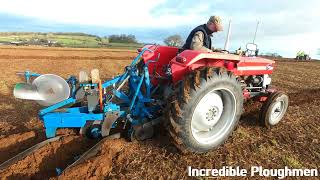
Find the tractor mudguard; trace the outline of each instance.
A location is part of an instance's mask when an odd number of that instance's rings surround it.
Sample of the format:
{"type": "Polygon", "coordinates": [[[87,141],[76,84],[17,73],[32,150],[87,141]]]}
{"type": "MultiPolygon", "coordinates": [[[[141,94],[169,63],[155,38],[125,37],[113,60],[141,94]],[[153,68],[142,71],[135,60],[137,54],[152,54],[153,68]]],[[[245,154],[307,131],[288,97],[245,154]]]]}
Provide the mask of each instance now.
{"type": "Polygon", "coordinates": [[[178,81],[182,80],[184,76],[192,71],[201,67],[210,67],[225,68],[232,73],[237,76],[271,74],[273,70],[274,66],[274,61],[258,57],[243,57],[238,55],[228,54],[217,52],[203,52],[191,50],[185,50],[178,55],[170,61],[171,70],[173,83],[177,83],[178,81]]]}
{"type": "Polygon", "coordinates": [[[167,66],[170,62],[173,59],[177,56],[179,49],[176,47],[163,46],[151,45],[147,45],[143,48],[148,48],[154,51],[155,52],[151,52],[147,51],[144,53],[142,57],[145,64],[148,64],[149,75],[153,77],[156,76],[159,78],[151,78],[151,82],[155,87],[158,83],[158,79],[161,78],[167,78],[166,71],[165,71],[167,66]]]}

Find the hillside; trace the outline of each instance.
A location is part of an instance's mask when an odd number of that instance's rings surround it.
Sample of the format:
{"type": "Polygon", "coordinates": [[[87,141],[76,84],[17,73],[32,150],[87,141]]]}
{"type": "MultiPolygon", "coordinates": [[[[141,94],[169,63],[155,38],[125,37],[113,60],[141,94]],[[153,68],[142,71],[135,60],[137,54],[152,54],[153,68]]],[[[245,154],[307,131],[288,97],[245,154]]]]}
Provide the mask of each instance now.
{"type": "Polygon", "coordinates": [[[44,46],[65,47],[88,48],[97,48],[101,47],[116,48],[135,49],[142,46],[138,43],[121,43],[109,42],[108,38],[104,37],[101,37],[94,35],[82,33],[45,33],[23,32],[0,32],[0,44],[23,45],[39,45],[44,46]]]}

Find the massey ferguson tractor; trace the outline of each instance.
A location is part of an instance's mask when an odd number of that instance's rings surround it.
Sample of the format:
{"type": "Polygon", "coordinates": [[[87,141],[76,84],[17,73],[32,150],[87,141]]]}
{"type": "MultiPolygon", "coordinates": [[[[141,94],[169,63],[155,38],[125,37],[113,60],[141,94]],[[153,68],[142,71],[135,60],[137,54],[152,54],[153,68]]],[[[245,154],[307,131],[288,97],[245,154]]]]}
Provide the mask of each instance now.
{"type": "MultiPolygon", "coordinates": [[[[26,81],[15,86],[14,93],[15,98],[34,100],[45,107],[39,111],[39,119],[43,122],[48,143],[56,134],[56,130],[60,128],[74,128],[79,129],[79,133],[94,138],[111,136],[116,133],[121,132],[133,139],[142,140],[152,137],[154,130],[154,125],[161,123],[166,127],[177,147],[183,151],[202,153],[218,147],[226,141],[237,125],[243,110],[243,104],[250,99],[263,103],[260,115],[260,120],[262,124],[269,128],[279,123],[286,113],[288,106],[288,97],[285,93],[278,91],[270,86],[271,82],[271,75],[275,66],[275,61],[249,55],[244,56],[234,55],[227,52],[204,52],[189,50],[180,51],[178,48],[158,45],[147,45],[138,50],[139,53],[132,63],[124,68],[124,73],[103,82],[99,77],[99,71],[95,69],[89,74],[83,71],[79,72],[79,77],[71,76],[66,80],[57,75],[33,73],[29,71],[22,73],[26,81]]],[[[256,44],[247,44],[247,51],[255,52],[256,44]]]]}

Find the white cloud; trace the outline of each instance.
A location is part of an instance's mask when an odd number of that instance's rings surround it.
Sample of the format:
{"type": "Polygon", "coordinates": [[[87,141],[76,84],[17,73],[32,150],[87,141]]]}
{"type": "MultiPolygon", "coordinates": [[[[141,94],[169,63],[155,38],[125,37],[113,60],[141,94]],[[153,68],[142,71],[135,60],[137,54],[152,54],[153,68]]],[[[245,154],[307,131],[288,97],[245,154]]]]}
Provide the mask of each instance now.
{"type": "Polygon", "coordinates": [[[92,25],[100,25],[104,26],[108,25],[115,26],[128,26],[135,24],[141,25],[141,21],[151,20],[148,12],[151,8],[158,4],[159,0],[150,1],[146,0],[128,1],[121,0],[113,1],[91,0],[57,0],[53,1],[33,0],[8,0],[1,2],[0,11],[23,16],[39,18],[40,19],[53,21],[61,23],[70,23],[92,25]]]}
{"type": "Polygon", "coordinates": [[[35,0],[4,0],[0,2],[0,12],[4,12],[12,14],[41,19],[61,23],[69,23],[87,25],[94,25],[110,27],[169,27],[183,25],[190,22],[199,20],[200,15],[198,12],[204,9],[204,6],[200,6],[194,9],[194,11],[184,15],[164,14],[156,17],[152,16],[150,11],[160,4],[164,2],[164,0],[115,0],[57,0],[53,1],[35,0]]]}
{"type": "Polygon", "coordinates": [[[280,36],[264,38],[261,38],[261,43],[262,41],[260,48],[265,49],[264,52],[267,52],[268,49],[271,52],[278,52],[282,55],[288,57],[294,57],[299,50],[302,50],[309,54],[310,54],[310,56],[314,58],[318,58],[317,52],[318,53],[317,49],[320,48],[320,38],[319,33],[308,33],[304,34],[302,33],[300,34],[291,35],[285,36],[280,36]]]}
{"type": "MultiPolygon", "coordinates": [[[[320,47],[320,25],[318,21],[320,14],[319,8],[320,4],[320,0],[310,0],[306,2],[298,0],[270,0],[261,4],[261,1],[249,0],[246,3],[242,1],[226,1],[218,0],[212,1],[192,0],[188,1],[170,0],[54,0],[0,0],[0,13],[6,13],[40,19],[49,24],[54,22],[79,25],[93,25],[101,27],[115,27],[119,29],[130,29],[139,28],[146,32],[150,33],[150,38],[159,41],[159,36],[152,37],[152,31],[166,32],[163,36],[172,35],[168,33],[187,33],[191,31],[185,27],[195,26],[205,22],[210,15],[220,15],[227,26],[227,19],[232,19],[232,33],[231,40],[236,48],[251,40],[254,31],[256,20],[261,21],[257,37],[257,41],[264,52],[269,51],[277,52],[290,56],[294,56],[297,50],[302,49],[315,55],[316,49],[320,47]]],[[[214,43],[223,46],[223,41],[226,31],[215,35],[214,43]]]]}

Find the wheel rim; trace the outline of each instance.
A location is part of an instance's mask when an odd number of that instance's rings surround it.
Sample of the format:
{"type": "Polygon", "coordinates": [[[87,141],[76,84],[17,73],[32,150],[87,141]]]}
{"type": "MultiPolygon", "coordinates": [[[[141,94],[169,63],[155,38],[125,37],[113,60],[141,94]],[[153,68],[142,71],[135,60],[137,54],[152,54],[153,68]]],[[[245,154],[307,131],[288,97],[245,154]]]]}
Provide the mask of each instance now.
{"type": "Polygon", "coordinates": [[[271,125],[275,125],[276,124],[281,120],[283,112],[284,112],[284,101],[279,101],[275,103],[272,108],[270,117],[269,122],[271,125]]]}
{"type": "Polygon", "coordinates": [[[202,144],[214,144],[219,143],[225,139],[230,130],[233,126],[235,120],[236,110],[236,99],[234,94],[228,89],[221,88],[212,90],[203,96],[200,100],[196,106],[192,115],[191,127],[193,138],[194,136],[195,140],[202,144]]]}

